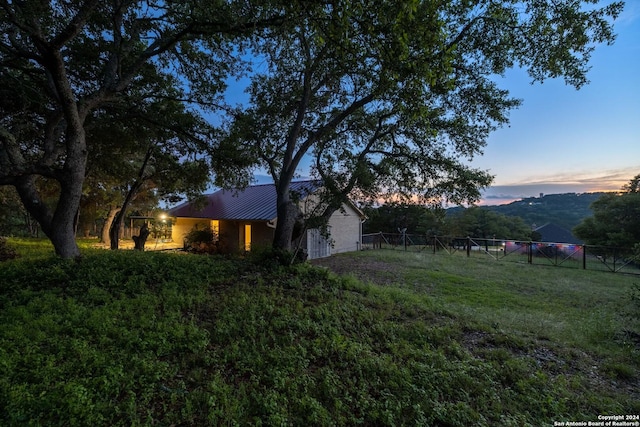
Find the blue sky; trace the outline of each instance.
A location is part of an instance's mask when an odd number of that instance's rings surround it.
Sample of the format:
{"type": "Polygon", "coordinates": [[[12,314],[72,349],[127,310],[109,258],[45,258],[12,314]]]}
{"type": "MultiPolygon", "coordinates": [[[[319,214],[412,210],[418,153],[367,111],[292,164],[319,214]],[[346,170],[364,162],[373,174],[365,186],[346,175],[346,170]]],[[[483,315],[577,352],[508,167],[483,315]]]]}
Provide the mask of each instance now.
{"type": "Polygon", "coordinates": [[[495,177],[494,185],[485,192],[482,204],[499,204],[525,197],[556,193],[618,190],[635,175],[640,174],[640,0],[627,0],[624,12],[614,24],[617,38],[613,46],[600,45],[594,53],[591,62],[592,67],[588,75],[590,83],[578,90],[560,80],[548,80],[541,84],[530,84],[530,78],[522,70],[512,70],[498,84],[510,90],[512,96],[523,99],[523,105],[510,114],[510,125],[495,132],[489,139],[483,155],[473,160],[472,165],[490,171],[495,177]]]}
{"type": "MultiPolygon", "coordinates": [[[[494,185],[486,190],[480,204],[491,205],[506,203],[525,197],[572,192],[615,191],[640,172],[640,0],[627,0],[624,12],[613,25],[618,38],[612,46],[600,45],[592,55],[588,76],[590,83],[578,90],[565,84],[563,79],[547,80],[543,83],[531,84],[531,79],[523,70],[512,70],[496,82],[510,92],[511,96],[522,99],[524,103],[510,114],[510,126],[499,129],[490,136],[483,155],[472,160],[472,166],[488,171],[495,176],[494,185]]],[[[248,96],[243,92],[248,79],[230,83],[228,95],[237,102],[247,102],[248,96]]],[[[271,178],[257,171],[257,183],[271,182],[271,178]]]]}

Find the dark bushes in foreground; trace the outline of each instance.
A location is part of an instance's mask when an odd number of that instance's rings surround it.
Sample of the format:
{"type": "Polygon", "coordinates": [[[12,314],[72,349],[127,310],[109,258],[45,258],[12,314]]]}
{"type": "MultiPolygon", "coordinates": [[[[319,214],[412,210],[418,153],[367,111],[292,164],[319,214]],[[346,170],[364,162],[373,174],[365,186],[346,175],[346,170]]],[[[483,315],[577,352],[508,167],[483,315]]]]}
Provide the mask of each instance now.
{"type": "Polygon", "coordinates": [[[640,409],[589,387],[586,378],[546,372],[527,352],[527,344],[498,331],[479,330],[439,308],[430,297],[398,288],[366,285],[351,279],[339,279],[324,270],[302,264],[261,268],[262,260],[248,267],[247,261],[178,254],[126,252],[88,252],[80,262],[50,258],[34,261],[16,260],[0,265],[0,369],[0,424],[10,426],[37,425],[301,425],[541,425],[556,420],[584,418],[584,414],[615,413],[640,409]],[[496,337],[475,354],[463,344],[469,336],[496,337]]]}

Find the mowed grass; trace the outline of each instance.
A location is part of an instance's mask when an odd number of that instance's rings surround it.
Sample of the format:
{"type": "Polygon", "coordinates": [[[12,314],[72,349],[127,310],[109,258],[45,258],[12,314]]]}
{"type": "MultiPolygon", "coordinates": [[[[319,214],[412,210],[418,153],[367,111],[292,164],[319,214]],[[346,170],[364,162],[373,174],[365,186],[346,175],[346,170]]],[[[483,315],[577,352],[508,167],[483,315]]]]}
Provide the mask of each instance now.
{"type": "Polygon", "coordinates": [[[569,269],[553,266],[540,266],[483,258],[468,258],[462,254],[453,255],[391,251],[366,251],[341,255],[343,264],[353,266],[352,273],[375,283],[378,277],[387,277],[382,282],[415,292],[428,295],[460,319],[512,335],[553,342],[581,349],[605,357],[617,357],[634,362],[638,361],[637,333],[638,328],[640,276],[607,272],[569,269]],[[375,265],[380,274],[367,270],[368,263],[375,265]],[[358,265],[365,266],[360,271],[358,265]]]}
{"type": "Polygon", "coordinates": [[[467,258],[462,255],[442,255],[390,252],[364,253],[354,255],[380,259],[398,266],[399,278],[397,285],[418,292],[424,292],[441,302],[451,311],[471,321],[490,326],[495,329],[534,338],[559,342],[596,352],[602,355],[613,353],[620,356],[633,354],[631,343],[612,341],[612,337],[624,338],[624,331],[634,328],[633,315],[638,305],[632,299],[635,284],[640,284],[640,277],[621,274],[568,269],[551,266],[534,266],[490,259],[467,258]]]}
{"type": "Polygon", "coordinates": [[[638,373],[639,368],[637,279],[629,276],[468,260],[464,258],[376,251],[340,255],[322,263],[350,275],[338,276],[328,269],[304,265],[277,267],[264,256],[240,259],[128,251],[115,252],[85,249],[81,261],[65,261],[47,255],[52,249],[13,240],[23,257],[0,265],[0,425],[342,425],[527,426],[552,425],[556,421],[596,421],[599,414],[639,414],[638,373]]]}

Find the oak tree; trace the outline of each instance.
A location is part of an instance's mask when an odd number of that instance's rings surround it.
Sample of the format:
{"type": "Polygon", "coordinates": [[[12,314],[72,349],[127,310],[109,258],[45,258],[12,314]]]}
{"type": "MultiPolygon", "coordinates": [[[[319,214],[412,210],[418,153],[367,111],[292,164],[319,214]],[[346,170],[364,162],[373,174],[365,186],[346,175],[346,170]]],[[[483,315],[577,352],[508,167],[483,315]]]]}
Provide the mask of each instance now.
{"type": "Polygon", "coordinates": [[[289,249],[299,214],[289,192],[291,180],[309,165],[312,175],[323,182],[326,209],[319,216],[327,219],[350,194],[377,198],[388,194],[404,200],[464,202],[478,200],[481,188],[490,184],[492,177],[487,172],[470,167],[467,160],[481,154],[489,133],[508,122],[509,111],[521,103],[497,85],[498,77],[514,66],[526,69],[534,82],[560,77],[577,88],[585,84],[590,55],[597,44],[614,42],[611,20],[619,14],[623,4],[616,2],[603,7],[592,6],[593,1],[432,1],[410,0],[391,2],[380,0],[347,1],[339,0],[328,3],[299,4],[300,18],[268,32],[268,36],[257,40],[253,47],[256,67],[250,90],[250,106],[238,112],[228,130],[227,144],[251,152],[276,183],[278,220],[273,246],[289,249]]]}
{"type": "Polygon", "coordinates": [[[598,245],[619,247],[629,249],[640,243],[640,192],[637,187],[640,180],[640,174],[634,177],[622,189],[620,193],[605,193],[597,200],[592,203],[591,208],[593,212],[593,216],[585,218],[582,223],[573,229],[574,234],[590,245],[598,245]]]}
{"type": "Polygon", "coordinates": [[[10,185],[15,187],[25,207],[38,222],[53,244],[57,255],[67,258],[79,256],[79,251],[75,241],[74,224],[82,194],[88,158],[91,154],[85,126],[90,118],[104,114],[104,109],[115,105],[137,107],[151,100],[171,96],[208,106],[215,105],[227,78],[234,70],[237,55],[231,43],[236,37],[252,33],[256,29],[281,21],[281,11],[256,7],[245,2],[209,1],[158,2],[123,0],[18,1],[0,0],[0,158],[0,185],[10,185]],[[56,181],[59,189],[56,202],[52,207],[44,203],[36,185],[40,177],[56,181]]]}

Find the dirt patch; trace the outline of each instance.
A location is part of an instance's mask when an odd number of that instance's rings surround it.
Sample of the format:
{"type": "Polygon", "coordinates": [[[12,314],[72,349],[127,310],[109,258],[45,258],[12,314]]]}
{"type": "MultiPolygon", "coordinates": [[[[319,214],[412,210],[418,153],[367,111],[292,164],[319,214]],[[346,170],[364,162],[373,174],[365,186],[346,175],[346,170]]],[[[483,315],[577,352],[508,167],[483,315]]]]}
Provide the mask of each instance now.
{"type": "Polygon", "coordinates": [[[388,285],[397,283],[403,279],[399,274],[400,270],[396,265],[382,261],[374,260],[363,258],[356,259],[349,257],[332,256],[327,258],[315,259],[310,262],[314,265],[327,268],[335,273],[339,275],[351,275],[364,282],[369,282],[382,285],[388,285]]]}

